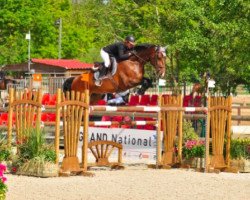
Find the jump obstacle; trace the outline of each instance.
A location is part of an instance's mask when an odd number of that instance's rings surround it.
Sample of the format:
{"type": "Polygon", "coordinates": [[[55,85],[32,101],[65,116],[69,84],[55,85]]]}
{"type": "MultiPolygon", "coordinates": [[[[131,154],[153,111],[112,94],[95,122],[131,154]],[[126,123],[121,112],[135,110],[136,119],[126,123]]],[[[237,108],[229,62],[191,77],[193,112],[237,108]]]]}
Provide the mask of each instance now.
{"type": "MultiPolygon", "coordinates": [[[[122,107],[100,106],[89,106],[89,95],[87,89],[84,94],[76,93],[67,94],[65,98],[60,89],[58,89],[56,107],[56,122],[55,145],[57,156],[57,163],[59,156],[59,145],[60,119],[62,116],[63,124],[65,156],[61,169],[74,171],[83,170],[87,170],[88,127],[90,124],[101,125],[100,122],[89,122],[89,111],[122,112],[143,112],[148,113],[157,111],[158,119],[147,123],[157,125],[157,155],[156,166],[171,166],[182,161],[182,126],[183,112],[204,111],[207,115],[206,144],[206,172],[211,168],[230,171],[230,146],[231,108],[232,101],[231,97],[226,98],[222,97],[208,97],[208,108],[183,108],[181,103],[182,101],[182,96],[173,96],[165,97],[159,96],[159,106],[153,106],[149,107],[145,106],[122,107]],[[79,130],[80,126],[84,126],[84,140],[82,150],[82,168],[80,168],[78,160],[76,156],[77,150],[77,145],[79,138],[79,130]],[[178,134],[178,159],[175,160],[173,147],[175,138],[178,134]],[[223,148],[225,132],[227,138],[226,159],[223,155],[223,148]],[[209,150],[210,132],[212,137],[212,157],[209,156],[209,150]],[[163,127],[163,149],[161,146],[161,120],[163,127]]],[[[32,96],[31,99],[22,99],[20,94],[18,99],[13,89],[10,89],[9,93],[10,99],[8,123],[8,142],[11,143],[13,113],[16,112],[18,117],[24,116],[24,123],[16,123],[16,129],[22,130],[19,127],[27,121],[30,127],[35,124],[30,121],[35,118],[38,124],[41,114],[41,96],[40,92],[32,96]],[[36,111],[37,113],[36,117],[33,116],[36,111]]],[[[146,123],[148,122],[132,122],[132,124],[146,123]]],[[[17,138],[21,137],[17,130],[17,138]]],[[[100,155],[104,156],[104,150],[100,155]]],[[[103,123],[107,125],[107,122],[102,122],[103,123]]],[[[109,124],[115,123],[111,121],[109,124]]],[[[23,126],[28,128],[28,125],[23,126]]]]}

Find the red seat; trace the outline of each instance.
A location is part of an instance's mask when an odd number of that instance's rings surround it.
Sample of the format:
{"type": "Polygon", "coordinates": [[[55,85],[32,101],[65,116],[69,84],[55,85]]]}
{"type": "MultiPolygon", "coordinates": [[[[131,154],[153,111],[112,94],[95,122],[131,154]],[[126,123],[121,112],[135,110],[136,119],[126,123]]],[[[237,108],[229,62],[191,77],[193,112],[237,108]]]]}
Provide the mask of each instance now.
{"type": "Polygon", "coordinates": [[[139,96],[137,95],[132,95],[129,100],[128,105],[131,106],[135,106],[139,104],[139,96]]]}
{"type": "Polygon", "coordinates": [[[158,105],[158,95],[152,95],[151,98],[149,105],[156,106],[154,105],[158,105]]]}
{"type": "Polygon", "coordinates": [[[144,126],[145,130],[155,130],[156,129],[154,125],[145,124],[147,125],[144,126]]]}
{"type": "Polygon", "coordinates": [[[111,121],[111,117],[109,116],[102,116],[101,122],[102,121],[111,121]]]}
{"type": "Polygon", "coordinates": [[[116,121],[121,122],[123,121],[123,116],[113,116],[112,121],[116,121]]]}
{"type": "Polygon", "coordinates": [[[46,114],[48,115],[48,119],[51,123],[52,122],[56,121],[56,114],[54,113],[50,113],[46,114]]]}
{"type": "Polygon", "coordinates": [[[49,93],[45,93],[42,98],[42,103],[43,105],[47,105],[50,100],[50,94],[49,93]]]}
{"type": "Polygon", "coordinates": [[[48,114],[46,113],[42,113],[41,116],[41,120],[42,122],[46,122],[48,119],[48,114]]]}
{"type": "Polygon", "coordinates": [[[3,125],[7,125],[8,123],[8,113],[2,113],[1,116],[1,120],[3,125]]]}
{"type": "Polygon", "coordinates": [[[149,104],[150,102],[150,95],[142,95],[140,100],[139,105],[144,105],[145,106],[149,104]]]}
{"type": "Polygon", "coordinates": [[[2,121],[7,121],[8,119],[8,113],[2,113],[1,116],[2,121]]]}

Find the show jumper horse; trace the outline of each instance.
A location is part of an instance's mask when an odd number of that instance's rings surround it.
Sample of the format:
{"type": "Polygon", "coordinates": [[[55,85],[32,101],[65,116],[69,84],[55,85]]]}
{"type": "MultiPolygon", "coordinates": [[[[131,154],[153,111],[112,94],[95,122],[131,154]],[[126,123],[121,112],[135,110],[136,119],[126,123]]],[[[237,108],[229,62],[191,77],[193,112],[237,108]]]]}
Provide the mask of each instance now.
{"type": "MultiPolygon", "coordinates": [[[[106,93],[118,93],[129,89],[139,85],[145,82],[144,75],[144,65],[149,62],[155,69],[158,77],[164,77],[165,73],[166,49],[163,47],[151,44],[142,44],[134,47],[133,54],[129,59],[118,63],[117,69],[116,73],[112,76],[108,76],[108,77],[102,80],[102,85],[98,87],[95,83],[94,73],[89,71],[89,89],[91,96],[90,103],[94,103],[101,99],[102,95],[106,93]]],[[[71,77],[66,80],[63,85],[63,90],[64,92],[72,90],[77,91],[84,91],[87,87],[85,82],[82,79],[82,75],[75,77],[71,77]]]]}

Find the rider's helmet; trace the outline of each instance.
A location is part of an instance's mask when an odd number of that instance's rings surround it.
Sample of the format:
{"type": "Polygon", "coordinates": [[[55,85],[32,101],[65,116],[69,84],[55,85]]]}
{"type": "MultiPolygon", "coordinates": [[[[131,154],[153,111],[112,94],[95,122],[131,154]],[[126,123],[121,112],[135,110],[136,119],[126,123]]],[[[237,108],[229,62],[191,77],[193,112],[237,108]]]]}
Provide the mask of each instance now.
{"type": "Polygon", "coordinates": [[[125,40],[126,41],[133,44],[135,43],[135,38],[131,35],[130,35],[126,37],[125,40]]]}

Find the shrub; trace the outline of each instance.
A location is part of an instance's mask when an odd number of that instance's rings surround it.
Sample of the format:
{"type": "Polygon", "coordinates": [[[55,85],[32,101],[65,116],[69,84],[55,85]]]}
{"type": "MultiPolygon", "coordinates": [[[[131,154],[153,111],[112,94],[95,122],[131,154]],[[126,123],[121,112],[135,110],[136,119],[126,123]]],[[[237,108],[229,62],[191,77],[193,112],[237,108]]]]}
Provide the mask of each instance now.
{"type": "Polygon", "coordinates": [[[5,136],[4,137],[1,133],[0,140],[0,163],[1,161],[5,161],[9,160],[9,159],[11,155],[11,151],[7,144],[7,142],[5,136]]]}
{"type": "Polygon", "coordinates": [[[46,144],[45,137],[45,133],[43,129],[37,128],[32,128],[26,131],[27,138],[25,142],[19,145],[19,158],[23,164],[26,160],[30,160],[36,157],[44,157],[45,160],[49,162],[55,162],[56,158],[56,154],[54,149],[52,145],[50,145],[46,144]]]}
{"type": "Polygon", "coordinates": [[[198,138],[199,138],[197,134],[192,126],[192,125],[191,121],[184,120],[183,125],[183,138],[184,142],[188,141],[189,140],[198,140],[198,138]]]}
{"type": "Polygon", "coordinates": [[[188,159],[192,158],[197,157],[203,158],[205,155],[205,145],[204,141],[192,140],[188,140],[185,144],[183,148],[182,153],[184,158],[188,159]]]}
{"type": "Polygon", "coordinates": [[[242,158],[246,159],[250,159],[250,139],[246,138],[242,139],[237,138],[239,139],[232,139],[231,142],[231,146],[230,150],[231,158],[234,159],[242,159],[242,158]]]}

